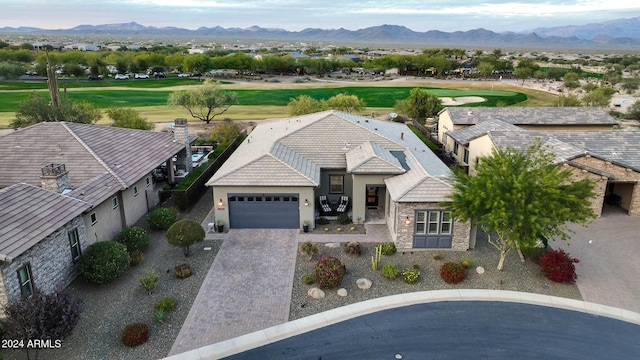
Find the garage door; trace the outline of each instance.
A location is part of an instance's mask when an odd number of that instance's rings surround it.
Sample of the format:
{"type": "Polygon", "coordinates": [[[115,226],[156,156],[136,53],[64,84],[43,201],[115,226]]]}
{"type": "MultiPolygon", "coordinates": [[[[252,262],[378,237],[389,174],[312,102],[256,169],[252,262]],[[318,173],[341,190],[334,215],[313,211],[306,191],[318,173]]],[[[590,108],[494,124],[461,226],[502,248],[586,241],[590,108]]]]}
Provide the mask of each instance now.
{"type": "Polygon", "coordinates": [[[230,222],[230,228],[299,228],[299,198],[298,194],[229,194],[228,198],[230,222]]]}

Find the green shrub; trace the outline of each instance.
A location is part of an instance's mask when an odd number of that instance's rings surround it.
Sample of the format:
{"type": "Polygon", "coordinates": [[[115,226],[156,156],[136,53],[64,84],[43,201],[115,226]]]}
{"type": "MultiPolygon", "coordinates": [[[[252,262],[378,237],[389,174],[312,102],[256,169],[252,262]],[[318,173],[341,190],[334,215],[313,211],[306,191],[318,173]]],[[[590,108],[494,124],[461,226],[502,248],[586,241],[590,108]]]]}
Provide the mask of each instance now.
{"type": "Polygon", "coordinates": [[[177,215],[175,210],[167,208],[158,208],[150,213],[147,218],[150,228],[156,230],[167,230],[177,219],[177,215]]]}
{"type": "Polygon", "coordinates": [[[467,274],[467,270],[461,265],[457,263],[451,262],[446,262],[441,266],[440,273],[441,278],[447,283],[458,283],[465,279],[467,274]]]}
{"type": "Polygon", "coordinates": [[[300,252],[308,257],[309,260],[311,260],[314,254],[318,253],[319,251],[317,244],[316,244],[309,241],[302,243],[300,246],[300,252]]]}
{"type": "Polygon", "coordinates": [[[416,263],[415,263],[412,265],[413,269],[418,270],[420,270],[420,265],[416,263]]]}
{"type": "Polygon", "coordinates": [[[383,266],[381,271],[383,276],[388,279],[394,280],[398,277],[399,271],[393,263],[388,263],[383,266]]]}
{"type": "Polygon", "coordinates": [[[386,242],[381,244],[381,249],[382,247],[381,253],[384,255],[392,255],[396,253],[396,247],[394,243],[392,242],[386,242]]]}
{"type": "Polygon", "coordinates": [[[139,279],[140,285],[144,290],[151,294],[155,288],[158,280],[158,274],[153,271],[147,271],[143,277],[139,279]]]}
{"type": "Polygon", "coordinates": [[[161,309],[158,309],[154,311],[154,317],[158,322],[163,323],[166,318],[166,313],[165,311],[161,309]]]}
{"type": "Polygon", "coordinates": [[[323,217],[319,217],[319,218],[315,220],[315,224],[318,225],[325,225],[329,224],[329,220],[327,218],[323,217]]]}
{"type": "Polygon", "coordinates": [[[144,257],[143,253],[139,250],[136,250],[131,253],[130,254],[131,261],[130,262],[130,266],[137,266],[143,262],[144,261],[144,257]]]}
{"type": "Polygon", "coordinates": [[[148,327],[146,323],[138,322],[126,326],[122,333],[121,340],[124,345],[128,347],[135,347],[145,343],[148,339],[149,332],[148,327]]]}
{"type": "Polygon", "coordinates": [[[322,289],[328,289],[336,287],[340,285],[344,277],[346,270],[344,265],[337,258],[329,256],[324,256],[316,263],[313,276],[314,282],[322,289]]]}
{"type": "Polygon", "coordinates": [[[116,279],[120,276],[129,268],[130,262],[130,258],[125,245],[114,241],[99,241],[87,247],[87,248],[81,256],[78,262],[78,272],[80,277],[87,282],[95,284],[106,284],[116,279]]]}
{"type": "Polygon", "coordinates": [[[116,241],[123,244],[127,247],[127,251],[131,253],[135,251],[143,251],[147,249],[149,245],[150,239],[150,235],[143,228],[137,227],[129,227],[122,230],[120,234],[116,237],[116,241]]]}
{"type": "Polygon", "coordinates": [[[157,302],[153,307],[157,310],[162,310],[166,312],[173,310],[175,307],[175,302],[173,298],[171,297],[164,297],[164,298],[157,302]]]}
{"type": "Polygon", "coordinates": [[[358,256],[362,253],[362,248],[360,242],[349,242],[345,244],[345,251],[348,255],[353,256],[358,256]]]}
{"type": "Polygon", "coordinates": [[[419,279],[420,273],[417,269],[411,268],[407,268],[403,270],[402,274],[404,282],[408,284],[412,284],[417,283],[419,279]]]}
{"type": "Polygon", "coordinates": [[[303,277],[303,282],[308,285],[313,284],[314,282],[313,276],[312,276],[309,274],[305,274],[303,277]]]}
{"type": "Polygon", "coordinates": [[[474,265],[474,264],[473,260],[467,257],[463,257],[460,262],[461,265],[466,269],[472,268],[474,265]]]}
{"type": "Polygon", "coordinates": [[[443,258],[441,254],[437,253],[436,253],[432,255],[432,258],[435,260],[442,260],[442,258],[443,258]]]}
{"type": "Polygon", "coordinates": [[[347,224],[352,223],[351,218],[345,213],[340,213],[337,217],[337,222],[342,225],[346,225],[347,224]]]}
{"type": "Polygon", "coordinates": [[[165,235],[167,242],[173,246],[182,247],[185,256],[189,256],[189,247],[195,243],[203,241],[206,235],[206,234],[200,223],[187,219],[183,219],[170,226],[165,235]]]}

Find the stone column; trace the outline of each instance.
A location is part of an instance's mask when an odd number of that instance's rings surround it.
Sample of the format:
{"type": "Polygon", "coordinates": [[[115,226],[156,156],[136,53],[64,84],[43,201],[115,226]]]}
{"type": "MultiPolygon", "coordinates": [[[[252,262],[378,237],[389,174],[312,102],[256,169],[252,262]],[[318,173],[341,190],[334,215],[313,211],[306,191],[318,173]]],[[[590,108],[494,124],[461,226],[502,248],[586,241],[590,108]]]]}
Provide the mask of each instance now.
{"type": "Polygon", "coordinates": [[[177,155],[177,159],[176,164],[177,169],[181,169],[189,173],[193,170],[191,147],[190,146],[188,128],[187,119],[183,118],[176,118],[174,121],[174,138],[176,142],[185,145],[185,149],[180,151],[177,155]]]}

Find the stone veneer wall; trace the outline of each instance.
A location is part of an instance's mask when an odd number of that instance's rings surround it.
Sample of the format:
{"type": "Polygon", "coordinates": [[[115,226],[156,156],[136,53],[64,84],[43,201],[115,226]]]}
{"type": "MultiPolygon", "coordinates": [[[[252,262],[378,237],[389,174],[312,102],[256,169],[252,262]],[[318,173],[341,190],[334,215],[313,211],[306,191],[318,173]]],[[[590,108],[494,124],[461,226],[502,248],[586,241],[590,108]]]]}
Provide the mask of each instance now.
{"type": "Polygon", "coordinates": [[[586,179],[590,179],[594,183],[594,187],[593,191],[595,196],[589,199],[591,208],[599,218],[602,212],[607,184],[607,177],[602,176],[585,170],[570,166],[570,169],[574,178],[578,180],[586,179]]]}
{"type": "Polygon", "coordinates": [[[68,235],[74,228],[78,230],[78,237],[82,251],[87,247],[87,234],[83,218],[80,215],[24,253],[9,264],[3,263],[0,267],[3,283],[0,287],[0,306],[21,296],[17,269],[30,262],[33,285],[45,293],[52,292],[57,286],[64,287],[68,286],[77,276],[75,264],[73,263],[68,235]]]}
{"type": "MultiPolygon", "coordinates": [[[[628,168],[623,167],[603,160],[586,155],[586,156],[574,159],[573,162],[598,170],[615,180],[621,182],[636,182],[640,181],[640,173],[628,168]]],[[[634,190],[631,196],[628,212],[629,215],[634,216],[640,216],[640,191],[637,191],[638,184],[634,184],[634,190]]],[[[606,179],[601,193],[596,194],[597,196],[601,196],[603,201],[606,187],[606,179]]],[[[600,201],[600,211],[596,211],[599,215],[601,212],[602,201],[600,201]]],[[[597,186],[593,191],[599,191],[597,186]]]]}
{"type": "MultiPolygon", "coordinates": [[[[392,201],[390,215],[387,222],[392,238],[396,245],[400,249],[413,247],[413,237],[415,225],[415,210],[431,210],[444,209],[439,203],[396,203],[392,201]],[[393,233],[393,218],[397,219],[396,228],[396,234],[393,233]],[[402,220],[407,218],[408,215],[412,223],[408,225],[402,220]]],[[[454,219],[453,228],[452,250],[468,250],[471,230],[471,226],[470,222],[459,222],[454,219]]]]}

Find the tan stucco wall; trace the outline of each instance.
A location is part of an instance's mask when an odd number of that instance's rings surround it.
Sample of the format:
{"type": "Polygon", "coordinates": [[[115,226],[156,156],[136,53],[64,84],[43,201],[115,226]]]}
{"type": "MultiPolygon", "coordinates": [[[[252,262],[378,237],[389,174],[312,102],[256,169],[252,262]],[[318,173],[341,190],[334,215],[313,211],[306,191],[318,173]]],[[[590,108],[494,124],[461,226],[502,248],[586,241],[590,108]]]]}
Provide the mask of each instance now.
{"type": "Polygon", "coordinates": [[[85,214],[83,216],[87,230],[87,238],[90,244],[98,241],[111,240],[120,233],[122,226],[120,207],[123,206],[120,202],[117,208],[113,210],[111,203],[113,196],[85,214]],[[92,224],[90,215],[95,212],[97,220],[96,224],[92,224]]]}
{"type": "Polygon", "coordinates": [[[222,220],[227,227],[229,225],[228,194],[239,193],[271,194],[278,193],[299,194],[300,216],[300,227],[301,229],[304,221],[309,221],[310,227],[313,228],[315,215],[314,210],[316,205],[316,201],[314,197],[314,188],[310,187],[264,187],[216,186],[212,188],[213,194],[215,221],[222,220]],[[218,205],[220,199],[224,200],[222,206],[218,205]],[[308,206],[304,206],[305,200],[308,200],[308,206]]]}
{"type": "Polygon", "coordinates": [[[472,140],[471,140],[469,144],[469,175],[476,175],[476,168],[477,158],[485,156],[491,156],[494,147],[493,143],[488,135],[485,135],[472,140]]]}
{"type": "Polygon", "coordinates": [[[444,134],[449,131],[454,130],[454,126],[449,114],[446,110],[440,113],[438,120],[438,141],[443,144],[444,134]]]}
{"type": "Polygon", "coordinates": [[[383,187],[379,193],[379,204],[386,212],[387,203],[386,205],[387,191],[384,182],[385,178],[390,177],[390,175],[366,175],[352,174],[353,192],[351,203],[352,219],[356,219],[359,215],[362,221],[366,221],[366,189],[367,185],[378,185],[383,187]]]}
{"type": "MultiPolygon", "coordinates": [[[[618,195],[625,195],[630,194],[627,200],[623,200],[623,205],[627,206],[628,214],[632,216],[640,216],[640,190],[639,192],[637,182],[640,181],[640,173],[628,168],[623,167],[588,155],[571,160],[574,162],[599,171],[608,177],[610,182],[617,182],[636,183],[632,190],[627,190],[626,193],[618,195]]],[[[601,192],[601,195],[603,199],[606,188],[606,181],[601,192]]]]}
{"type": "MultiPolygon", "coordinates": [[[[406,249],[413,248],[413,238],[415,223],[415,210],[431,210],[444,209],[439,203],[398,203],[391,201],[390,207],[390,215],[387,221],[387,226],[394,242],[399,249],[406,249]],[[408,215],[412,222],[408,225],[403,221],[408,215]],[[396,231],[394,234],[394,228],[396,231]]],[[[469,250],[469,241],[471,233],[471,226],[470,222],[460,222],[454,219],[453,228],[452,250],[469,250]]]]}
{"type": "Polygon", "coordinates": [[[154,194],[147,194],[145,190],[152,190],[153,188],[150,174],[148,175],[149,181],[149,186],[146,185],[146,177],[144,177],[127,189],[122,192],[122,196],[127,226],[132,226],[143,216],[148,213],[151,204],[148,203],[148,196],[152,196],[154,194]],[[133,187],[137,185],[138,194],[134,196],[133,187]]]}

